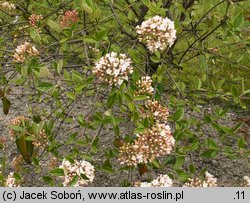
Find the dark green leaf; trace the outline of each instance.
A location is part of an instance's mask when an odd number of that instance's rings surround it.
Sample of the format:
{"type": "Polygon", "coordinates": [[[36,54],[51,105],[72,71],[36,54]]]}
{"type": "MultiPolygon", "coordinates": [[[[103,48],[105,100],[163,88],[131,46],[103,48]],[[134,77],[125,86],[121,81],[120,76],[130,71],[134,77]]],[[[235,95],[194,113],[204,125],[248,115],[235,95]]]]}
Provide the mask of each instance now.
{"type": "Polygon", "coordinates": [[[64,176],[64,170],[61,168],[57,168],[52,170],[49,172],[49,173],[54,176],[64,176]]]}
{"type": "Polygon", "coordinates": [[[3,97],[2,99],[3,107],[3,111],[6,116],[9,112],[11,103],[10,102],[6,97],[3,97]]]}

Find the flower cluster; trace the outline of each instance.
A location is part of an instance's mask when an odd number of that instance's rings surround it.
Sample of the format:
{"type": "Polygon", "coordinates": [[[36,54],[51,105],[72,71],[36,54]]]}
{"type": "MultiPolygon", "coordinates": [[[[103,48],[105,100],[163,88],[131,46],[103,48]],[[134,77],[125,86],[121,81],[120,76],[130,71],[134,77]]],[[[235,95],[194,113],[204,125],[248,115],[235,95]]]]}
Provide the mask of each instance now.
{"type": "Polygon", "coordinates": [[[10,172],[6,180],[5,185],[7,187],[20,187],[20,186],[17,182],[14,176],[14,173],[12,172],[10,172]]]}
{"type": "Polygon", "coordinates": [[[14,10],[16,8],[15,5],[6,1],[5,1],[0,4],[0,8],[10,10],[14,10]]]}
{"type": "Polygon", "coordinates": [[[197,178],[193,179],[188,179],[190,180],[186,183],[185,183],[184,187],[217,187],[217,178],[214,178],[213,175],[212,175],[208,172],[206,172],[205,175],[205,177],[203,181],[201,179],[197,178]]]}
{"type": "Polygon", "coordinates": [[[32,14],[29,18],[29,24],[36,29],[37,29],[38,32],[41,32],[41,29],[39,27],[39,21],[42,20],[42,15],[40,15],[32,14]]]}
{"type": "Polygon", "coordinates": [[[78,21],[79,21],[78,12],[75,10],[69,10],[65,12],[64,15],[61,20],[60,23],[62,27],[68,27],[72,25],[74,23],[78,21]]]}
{"type": "Polygon", "coordinates": [[[153,82],[150,76],[142,76],[140,80],[136,82],[137,87],[138,91],[135,91],[135,95],[140,95],[149,94],[149,95],[153,94],[154,88],[152,86],[152,82],[153,82]]]}
{"type": "MultiPolygon", "coordinates": [[[[23,116],[19,116],[15,118],[10,121],[9,125],[17,126],[21,126],[23,122],[27,120],[27,118],[23,116]]],[[[15,135],[15,131],[13,129],[9,129],[9,135],[13,137],[15,135]]]]}
{"type": "Polygon", "coordinates": [[[75,159],[73,164],[68,161],[65,159],[64,159],[61,166],[59,167],[62,168],[64,171],[64,179],[63,186],[66,187],[71,186],[73,178],[76,176],[78,177],[78,181],[72,185],[74,187],[85,186],[92,182],[94,178],[94,167],[88,162],[84,160],[78,161],[76,160],[75,159]]]}
{"type": "Polygon", "coordinates": [[[37,49],[28,42],[26,42],[22,45],[18,46],[15,50],[14,57],[15,61],[22,63],[24,62],[27,55],[30,56],[37,56],[39,53],[37,49]]]}
{"type": "Polygon", "coordinates": [[[243,177],[244,181],[244,185],[242,186],[246,187],[250,187],[250,178],[247,176],[245,176],[243,177]]]}
{"type": "Polygon", "coordinates": [[[42,129],[41,131],[36,134],[35,133],[34,139],[36,139],[32,142],[34,146],[39,147],[44,147],[48,144],[47,135],[45,132],[46,131],[42,129]]]}
{"type": "Polygon", "coordinates": [[[151,182],[147,183],[149,182],[137,182],[135,183],[135,187],[172,187],[173,183],[172,179],[167,175],[159,175],[158,177],[151,182]]]}
{"type": "Polygon", "coordinates": [[[152,161],[156,158],[170,153],[174,145],[175,141],[171,133],[170,126],[168,125],[156,123],[157,124],[151,127],[153,128],[148,129],[141,133],[137,135],[137,137],[134,143],[127,143],[120,147],[119,154],[119,160],[121,164],[125,164],[129,166],[134,166],[138,164],[139,163],[147,163],[152,161]]]}
{"type": "Polygon", "coordinates": [[[139,36],[139,41],[145,43],[150,51],[150,52],[154,52],[158,50],[163,50],[169,46],[170,47],[172,46],[176,38],[176,31],[174,26],[174,22],[167,18],[163,18],[157,15],[145,21],[143,21],[141,25],[136,27],[136,31],[139,36]]]}
{"type": "Polygon", "coordinates": [[[142,115],[144,117],[148,117],[153,116],[154,120],[158,123],[166,123],[169,116],[169,112],[168,108],[164,107],[157,101],[148,100],[145,105],[145,106],[146,107],[141,109],[142,115]]]}
{"type": "Polygon", "coordinates": [[[128,75],[133,73],[133,67],[131,66],[132,62],[133,61],[124,54],[118,54],[114,52],[109,53],[111,54],[107,54],[99,59],[100,60],[96,63],[94,69],[93,67],[93,72],[99,79],[102,82],[108,83],[110,86],[115,85],[120,85],[122,84],[124,80],[128,81],[128,75]]]}

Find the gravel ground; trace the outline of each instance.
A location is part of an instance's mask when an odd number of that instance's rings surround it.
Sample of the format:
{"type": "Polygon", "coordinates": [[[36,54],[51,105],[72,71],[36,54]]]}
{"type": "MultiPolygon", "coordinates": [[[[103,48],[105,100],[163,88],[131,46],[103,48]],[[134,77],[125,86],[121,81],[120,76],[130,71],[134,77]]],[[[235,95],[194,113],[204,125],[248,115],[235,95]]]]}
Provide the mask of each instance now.
{"type": "MultiPolygon", "coordinates": [[[[191,159],[196,168],[200,169],[206,166],[208,171],[216,177],[218,178],[219,186],[239,186],[244,175],[250,176],[250,168],[245,161],[241,159],[237,160],[232,160],[219,154],[215,159],[203,159],[197,154],[193,152],[191,157],[186,158],[187,163],[191,163],[191,159]]],[[[2,111],[0,111],[0,133],[2,137],[6,137],[8,141],[4,151],[5,155],[7,156],[7,169],[4,173],[8,174],[8,172],[13,171],[11,164],[12,161],[18,154],[15,144],[9,140],[7,127],[10,120],[19,115],[27,115],[30,107],[32,109],[36,107],[37,109],[46,107],[46,110],[50,110],[50,106],[46,104],[41,104],[41,106],[36,106],[36,104],[30,104],[28,96],[25,92],[18,88],[14,88],[9,98],[11,102],[11,109],[8,115],[4,115],[2,111]]],[[[118,172],[114,174],[108,174],[98,170],[95,175],[95,179],[92,186],[121,186],[123,182],[131,178],[127,172],[118,172]]],[[[44,186],[44,182],[40,179],[41,175],[33,170],[29,171],[34,167],[25,165],[23,167],[27,169],[28,173],[25,177],[25,181],[23,186],[44,186]]],[[[92,98],[85,98],[74,107],[69,115],[73,117],[79,113],[87,114],[91,110],[92,98]]],[[[100,135],[100,145],[105,149],[112,147],[113,133],[111,133],[109,129],[104,129],[100,135]]],[[[227,118],[221,121],[223,125],[232,126],[236,124],[235,118],[242,116],[232,113],[227,115],[227,118]]],[[[212,138],[216,138],[218,136],[216,131],[206,124],[202,129],[205,135],[212,138]]],[[[146,176],[140,177],[138,173],[134,172],[132,176],[132,181],[142,180],[146,179],[146,176]]],[[[42,164],[42,169],[41,174],[45,175],[48,170],[47,163],[45,160],[42,164]]],[[[100,151],[95,161],[98,163],[102,163],[104,154],[100,151]]],[[[187,111],[186,114],[191,117],[195,117],[199,118],[203,113],[199,114],[187,111]]],[[[123,126],[121,132],[126,132],[134,126],[123,126]]],[[[112,164],[114,168],[119,168],[120,166],[116,160],[112,160],[112,164]]],[[[63,136],[63,132],[67,129],[63,126],[60,130],[59,138],[63,136]]],[[[157,169],[150,174],[154,177],[158,174],[157,169]]],[[[67,128],[72,128],[73,123],[67,126],[67,128]]],[[[62,153],[71,149],[65,148],[62,153]]],[[[249,125],[244,126],[247,128],[249,133],[249,125]]],[[[248,149],[249,145],[249,134],[248,135],[248,149]]],[[[0,150],[1,157],[4,153],[0,150]]],[[[2,108],[2,104],[0,102],[0,108],[2,108]]],[[[49,160],[50,156],[46,158],[49,160]]],[[[167,168],[165,172],[168,172],[167,168]]]]}

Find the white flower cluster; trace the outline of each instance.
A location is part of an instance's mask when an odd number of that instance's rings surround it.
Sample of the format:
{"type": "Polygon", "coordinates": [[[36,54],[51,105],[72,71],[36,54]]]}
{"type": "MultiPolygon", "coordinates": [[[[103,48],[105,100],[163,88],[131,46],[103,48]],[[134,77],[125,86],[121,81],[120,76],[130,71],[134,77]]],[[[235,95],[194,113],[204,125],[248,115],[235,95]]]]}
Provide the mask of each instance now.
{"type": "Polygon", "coordinates": [[[1,3],[0,6],[2,9],[13,10],[16,8],[15,5],[6,1],[5,1],[1,3]]]}
{"type": "Polygon", "coordinates": [[[119,152],[119,156],[118,160],[120,161],[120,164],[124,164],[130,166],[135,166],[139,163],[147,163],[152,161],[156,158],[167,154],[170,154],[175,142],[175,140],[172,135],[171,132],[170,126],[168,125],[156,123],[156,125],[155,125],[150,128],[139,134],[137,134],[137,139],[133,142],[135,143],[127,143],[121,146],[119,152]]]}
{"type": "Polygon", "coordinates": [[[205,175],[205,177],[203,181],[201,179],[197,178],[193,179],[188,179],[190,180],[186,183],[185,183],[184,187],[217,187],[217,178],[214,178],[213,175],[212,175],[208,172],[206,172],[205,175]]]}
{"type": "Polygon", "coordinates": [[[164,50],[165,48],[170,47],[172,46],[176,38],[176,31],[174,26],[174,22],[167,18],[163,18],[157,15],[147,20],[143,21],[141,25],[136,27],[136,31],[139,36],[139,41],[145,43],[150,51],[150,52],[154,52],[160,49],[160,50],[164,50]]]}
{"type": "Polygon", "coordinates": [[[250,187],[250,178],[247,176],[245,176],[243,177],[244,181],[244,186],[246,187],[250,187]]]}
{"type": "Polygon", "coordinates": [[[152,115],[157,123],[167,123],[168,118],[169,116],[169,112],[168,108],[162,106],[158,101],[154,100],[148,100],[145,105],[146,108],[142,109],[144,108],[141,109],[142,115],[144,117],[150,117],[152,113],[152,115]]]}
{"type": "Polygon", "coordinates": [[[74,187],[85,186],[92,182],[94,178],[94,167],[88,162],[84,160],[78,161],[76,159],[72,165],[68,160],[64,159],[61,166],[59,167],[62,168],[64,171],[64,179],[63,186],[65,187],[69,187],[72,182],[73,178],[76,176],[78,176],[78,181],[72,186],[74,187]],[[85,177],[87,178],[83,178],[83,176],[85,177]]]}
{"type": "Polygon", "coordinates": [[[99,60],[95,65],[93,72],[99,79],[102,82],[108,83],[110,86],[115,85],[115,86],[120,85],[122,84],[124,80],[128,81],[128,77],[130,73],[131,75],[133,71],[133,67],[130,65],[132,64],[132,60],[126,56],[126,54],[118,54],[112,51],[109,55],[109,53],[99,59],[99,60]]]}
{"type": "Polygon", "coordinates": [[[138,187],[172,187],[173,183],[172,179],[167,175],[159,175],[158,177],[151,182],[147,183],[149,182],[139,182],[135,183],[135,186],[138,187]]]}
{"type": "Polygon", "coordinates": [[[10,172],[6,180],[5,185],[7,187],[20,187],[19,183],[18,185],[15,178],[14,177],[14,173],[12,172],[10,172]]]}
{"type": "Polygon", "coordinates": [[[25,61],[26,55],[31,56],[37,56],[39,53],[37,49],[28,42],[26,42],[22,45],[18,46],[15,50],[14,57],[15,61],[22,63],[25,61]]]}
{"type": "Polygon", "coordinates": [[[153,95],[154,89],[152,86],[152,82],[153,82],[150,76],[142,76],[141,79],[136,82],[137,88],[139,90],[135,91],[135,95],[140,95],[147,94],[151,95],[152,93],[153,95]]]}

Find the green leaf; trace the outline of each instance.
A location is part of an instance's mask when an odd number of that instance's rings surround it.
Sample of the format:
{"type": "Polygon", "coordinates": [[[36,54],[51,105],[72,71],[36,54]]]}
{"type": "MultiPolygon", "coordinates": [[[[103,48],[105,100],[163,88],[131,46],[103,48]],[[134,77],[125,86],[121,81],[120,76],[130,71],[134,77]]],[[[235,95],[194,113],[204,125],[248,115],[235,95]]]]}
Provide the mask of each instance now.
{"type": "Polygon", "coordinates": [[[103,39],[107,36],[107,30],[103,30],[101,31],[96,33],[96,40],[99,41],[103,39]]]}
{"type": "Polygon", "coordinates": [[[135,101],[145,100],[149,98],[148,96],[144,95],[140,95],[138,96],[137,96],[133,99],[135,99],[135,101]]]}
{"type": "Polygon", "coordinates": [[[20,132],[24,132],[25,130],[23,127],[14,125],[10,125],[9,127],[15,131],[20,132]]]}
{"type": "Polygon", "coordinates": [[[150,60],[155,63],[159,63],[160,61],[160,59],[156,56],[152,56],[151,55],[150,60]]]}
{"type": "Polygon", "coordinates": [[[182,166],[185,162],[185,157],[181,156],[179,157],[177,157],[176,160],[174,167],[176,169],[181,168],[179,167],[183,167],[182,166]]]}
{"type": "Polygon", "coordinates": [[[71,188],[72,187],[77,183],[79,177],[77,176],[79,175],[75,175],[69,184],[71,188]]]}
{"type": "Polygon", "coordinates": [[[213,149],[209,149],[201,153],[201,156],[205,158],[213,158],[219,153],[213,149]]]}
{"type": "Polygon", "coordinates": [[[32,141],[37,140],[32,136],[28,136],[24,139],[27,141],[32,141]]]}
{"type": "Polygon", "coordinates": [[[242,137],[238,138],[238,147],[240,148],[244,148],[245,144],[246,146],[246,142],[244,138],[245,137],[242,137]]]}
{"type": "Polygon", "coordinates": [[[139,127],[135,129],[133,133],[136,134],[142,133],[142,132],[146,130],[146,128],[144,127],[139,127]]]}
{"type": "Polygon", "coordinates": [[[60,74],[62,70],[63,66],[63,60],[62,59],[58,62],[57,67],[57,73],[60,74]]]}
{"type": "Polygon", "coordinates": [[[76,98],[76,94],[73,92],[67,92],[66,95],[68,98],[74,101],[76,98]]]}
{"type": "Polygon", "coordinates": [[[92,146],[96,148],[98,148],[99,141],[99,137],[96,137],[92,142],[92,146]]]}
{"type": "Polygon", "coordinates": [[[218,145],[216,143],[213,139],[208,138],[207,143],[208,148],[211,149],[215,150],[218,149],[218,145]]]}
{"type": "Polygon", "coordinates": [[[64,170],[61,168],[57,168],[52,170],[49,172],[49,173],[54,176],[64,176],[64,170]]]}
{"type": "Polygon", "coordinates": [[[176,160],[176,157],[172,155],[170,156],[168,156],[164,162],[164,166],[167,165],[171,165],[175,164],[176,160]]]}
{"type": "Polygon", "coordinates": [[[62,32],[62,29],[60,25],[56,22],[52,20],[48,20],[47,23],[50,27],[50,28],[59,33],[62,32]]]}
{"type": "Polygon", "coordinates": [[[239,95],[239,91],[238,88],[234,85],[232,85],[231,91],[233,96],[236,97],[240,96],[239,95]]]}
{"type": "Polygon", "coordinates": [[[50,184],[52,181],[53,183],[53,181],[52,177],[48,176],[43,176],[42,178],[44,181],[45,182],[48,184],[50,184]]]}
{"type": "Polygon", "coordinates": [[[237,16],[236,17],[234,20],[234,25],[235,27],[239,27],[243,24],[244,20],[244,18],[243,13],[241,13],[237,16]]]}
{"type": "Polygon", "coordinates": [[[35,43],[39,43],[40,45],[41,41],[41,37],[37,30],[33,28],[30,30],[30,35],[32,39],[35,43]]]}
{"type": "Polygon", "coordinates": [[[190,176],[189,174],[184,171],[180,169],[177,169],[176,172],[179,177],[179,180],[183,182],[187,181],[190,176]]]}
{"type": "Polygon", "coordinates": [[[159,160],[155,159],[150,163],[155,167],[153,168],[160,169],[161,167],[161,162],[160,164],[159,160]]]}
{"type": "Polygon", "coordinates": [[[114,173],[114,171],[110,162],[110,160],[106,160],[102,166],[101,169],[106,172],[109,173],[114,173]]]}
{"type": "Polygon", "coordinates": [[[118,126],[117,125],[113,127],[114,132],[116,136],[119,136],[120,134],[120,130],[118,126]]]}
{"type": "Polygon", "coordinates": [[[85,180],[89,180],[89,179],[86,175],[81,173],[81,178],[85,180]]]}
{"type": "Polygon", "coordinates": [[[113,94],[112,94],[108,97],[107,106],[110,108],[115,105],[115,104],[117,100],[117,94],[115,93],[113,94]]]}
{"type": "Polygon", "coordinates": [[[193,175],[196,171],[195,167],[192,163],[191,165],[190,163],[189,168],[190,173],[193,173],[193,175]]]}
{"type": "Polygon", "coordinates": [[[9,112],[11,103],[10,102],[6,97],[3,97],[2,99],[3,107],[3,111],[6,116],[9,112]]]}
{"type": "Polygon", "coordinates": [[[87,4],[83,2],[82,2],[80,6],[82,10],[88,12],[86,13],[92,14],[93,12],[92,8],[87,4]]]}
{"type": "Polygon", "coordinates": [[[174,122],[175,121],[179,121],[183,119],[184,115],[184,109],[182,108],[180,109],[178,109],[173,115],[174,122]]]}
{"type": "Polygon", "coordinates": [[[25,161],[29,164],[31,163],[31,159],[33,152],[33,148],[34,146],[32,142],[30,141],[26,141],[26,136],[24,135],[20,135],[16,140],[16,144],[18,149],[22,156],[25,161]]]}
{"type": "Polygon", "coordinates": [[[39,83],[36,87],[36,89],[42,92],[46,92],[51,90],[53,88],[53,84],[45,82],[41,82],[43,83],[39,83]]]}
{"type": "Polygon", "coordinates": [[[93,43],[94,44],[98,42],[93,36],[85,36],[84,35],[83,40],[88,43],[93,43]]]}

